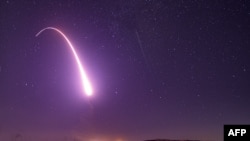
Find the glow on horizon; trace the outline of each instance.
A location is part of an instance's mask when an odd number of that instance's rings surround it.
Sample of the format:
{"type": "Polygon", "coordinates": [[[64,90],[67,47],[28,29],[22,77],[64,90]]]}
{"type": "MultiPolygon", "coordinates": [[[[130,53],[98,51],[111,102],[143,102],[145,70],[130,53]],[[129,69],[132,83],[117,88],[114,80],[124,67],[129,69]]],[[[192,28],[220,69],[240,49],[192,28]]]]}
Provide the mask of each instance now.
{"type": "Polygon", "coordinates": [[[72,44],[65,34],[58,29],[53,27],[47,27],[43,29],[36,34],[36,38],[38,36],[44,31],[48,29],[54,30],[61,34],[67,42],[72,51],[78,66],[80,72],[83,85],[85,93],[87,96],[91,96],[93,93],[93,91],[89,80],[84,69],[78,56],[77,53],[74,48],[72,44]]]}

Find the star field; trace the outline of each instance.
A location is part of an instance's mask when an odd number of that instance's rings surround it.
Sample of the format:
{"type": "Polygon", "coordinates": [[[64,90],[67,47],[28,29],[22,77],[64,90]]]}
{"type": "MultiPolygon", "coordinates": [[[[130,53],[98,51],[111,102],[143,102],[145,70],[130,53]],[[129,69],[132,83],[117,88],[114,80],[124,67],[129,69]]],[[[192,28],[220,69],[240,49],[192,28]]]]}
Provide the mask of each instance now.
{"type": "Polygon", "coordinates": [[[94,140],[103,141],[134,141],[159,138],[172,139],[194,139],[204,141],[218,141],[223,140],[223,124],[250,124],[250,118],[249,108],[250,104],[250,10],[248,1],[199,1],[195,0],[185,1],[160,0],[98,1],[81,0],[45,1],[17,1],[7,0],[0,2],[0,131],[0,140],[10,140],[17,139],[42,141],[47,140],[69,140],[90,141],[94,140]],[[36,33],[48,26],[56,27],[64,32],[75,47],[93,86],[94,92],[91,98],[84,96],[81,86],[81,81],[77,66],[68,45],[60,35],[52,31],[47,31],[35,38],[36,33]]]}

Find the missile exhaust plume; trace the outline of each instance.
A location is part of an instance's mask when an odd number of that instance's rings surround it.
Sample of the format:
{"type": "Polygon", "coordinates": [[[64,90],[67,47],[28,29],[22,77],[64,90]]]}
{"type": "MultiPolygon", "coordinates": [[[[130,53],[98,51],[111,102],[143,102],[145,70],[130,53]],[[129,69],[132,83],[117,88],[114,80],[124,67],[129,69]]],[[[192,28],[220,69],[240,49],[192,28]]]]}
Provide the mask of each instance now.
{"type": "Polygon", "coordinates": [[[91,96],[93,92],[90,82],[88,79],[83,67],[80,60],[74,47],[70,41],[64,33],[58,29],[53,27],[47,27],[39,31],[36,35],[36,37],[40,35],[43,31],[48,30],[52,30],[56,31],[61,35],[62,35],[64,39],[65,39],[69,46],[75,58],[80,73],[83,86],[85,93],[87,96],[91,96]]]}

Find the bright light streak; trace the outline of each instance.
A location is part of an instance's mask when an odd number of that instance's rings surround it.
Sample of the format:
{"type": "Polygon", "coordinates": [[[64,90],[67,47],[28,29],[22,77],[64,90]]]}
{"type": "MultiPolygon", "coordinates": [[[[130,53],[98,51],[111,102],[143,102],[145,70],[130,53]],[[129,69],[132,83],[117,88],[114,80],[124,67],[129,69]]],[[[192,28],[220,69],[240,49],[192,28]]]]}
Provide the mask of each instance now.
{"type": "Polygon", "coordinates": [[[84,88],[84,90],[87,96],[91,96],[93,92],[90,82],[88,79],[83,67],[79,58],[73,46],[70,41],[63,32],[62,33],[59,29],[52,27],[47,27],[43,29],[36,34],[36,38],[38,36],[44,31],[48,29],[54,30],[61,34],[67,42],[72,51],[78,66],[81,76],[82,81],[84,88]]]}

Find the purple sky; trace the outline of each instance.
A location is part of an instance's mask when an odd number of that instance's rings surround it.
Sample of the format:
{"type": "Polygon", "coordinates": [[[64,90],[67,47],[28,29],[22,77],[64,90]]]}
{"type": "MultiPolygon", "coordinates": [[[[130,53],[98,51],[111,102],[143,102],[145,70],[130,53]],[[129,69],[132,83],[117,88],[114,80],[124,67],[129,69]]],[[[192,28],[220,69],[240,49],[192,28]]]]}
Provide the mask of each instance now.
{"type": "Polygon", "coordinates": [[[181,1],[160,0],[154,1],[149,0],[109,1],[74,0],[62,1],[57,0],[49,1],[18,1],[6,0],[0,2],[0,135],[0,139],[5,141],[21,138],[25,140],[54,140],[66,140],[70,141],[74,138],[80,141],[128,141],[134,141],[158,138],[177,139],[199,139],[203,141],[218,141],[223,140],[223,124],[250,124],[250,118],[250,13],[249,4],[245,1],[181,1]],[[82,90],[80,77],[76,63],[70,49],[64,39],[57,32],[49,30],[35,38],[35,34],[42,29],[49,26],[56,27],[66,34],[76,48],[93,86],[94,92],[92,97],[86,97],[82,90]]]}

